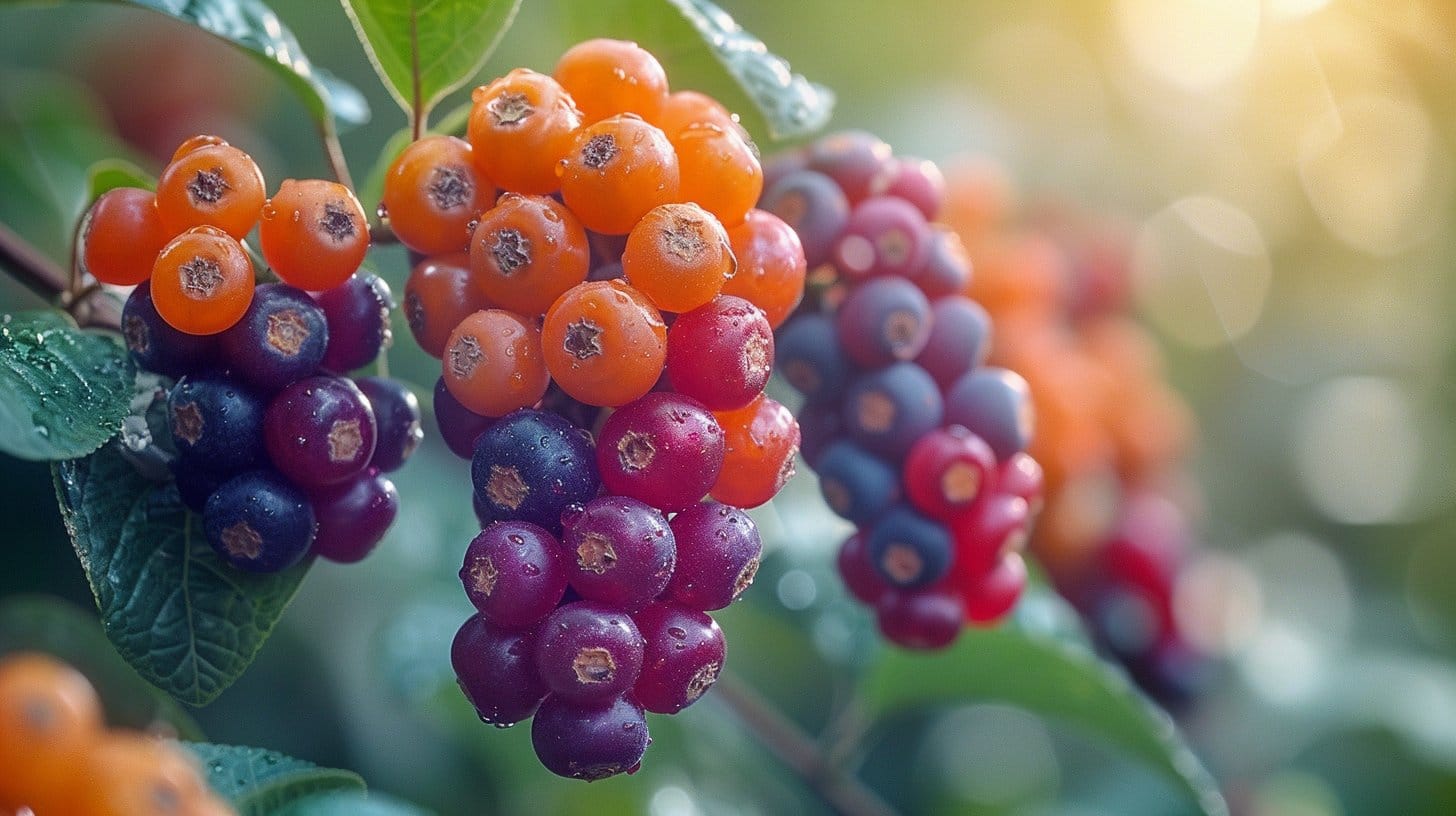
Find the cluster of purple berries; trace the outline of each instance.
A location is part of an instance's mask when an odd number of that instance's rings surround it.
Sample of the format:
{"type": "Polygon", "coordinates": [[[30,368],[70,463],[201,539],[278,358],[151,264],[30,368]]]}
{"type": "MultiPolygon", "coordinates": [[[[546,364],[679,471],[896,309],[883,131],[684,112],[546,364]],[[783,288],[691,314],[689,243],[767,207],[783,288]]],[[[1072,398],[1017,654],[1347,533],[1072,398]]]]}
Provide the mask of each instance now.
{"type": "Polygon", "coordinates": [[[1024,452],[1033,431],[1028,384],[1013,371],[985,366],[992,326],[985,309],[965,295],[970,267],[956,234],[933,223],[942,202],[944,181],[933,163],[894,157],[888,144],[863,131],[833,134],[771,163],[761,208],[777,214],[799,232],[817,291],[778,333],[776,366],[807,401],[800,414],[804,458],[817,473],[827,505],[859,528],[842,546],[838,565],[851,594],[875,608],[884,636],[905,647],[933,649],[951,644],[965,623],[992,624],[1014,607],[1027,578],[1021,554],[1042,492],[1042,469],[1024,452]]]}
{"type": "Polygon", "coordinates": [[[167,398],[167,422],[177,454],[171,465],[181,499],[188,509],[201,514],[206,539],[224,561],[249,572],[275,572],[314,554],[338,562],[358,562],[375,547],[395,519],[399,494],[384,473],[398,469],[423,439],[417,398],[402,384],[389,378],[344,376],[374,360],[389,340],[389,314],[394,305],[387,285],[373,274],[357,273],[335,288],[312,294],[283,283],[259,284],[243,318],[230,328],[215,335],[191,335],[175,329],[159,316],[145,281],[130,294],[122,313],[122,333],[131,355],[141,368],[176,380],[167,398]]]}

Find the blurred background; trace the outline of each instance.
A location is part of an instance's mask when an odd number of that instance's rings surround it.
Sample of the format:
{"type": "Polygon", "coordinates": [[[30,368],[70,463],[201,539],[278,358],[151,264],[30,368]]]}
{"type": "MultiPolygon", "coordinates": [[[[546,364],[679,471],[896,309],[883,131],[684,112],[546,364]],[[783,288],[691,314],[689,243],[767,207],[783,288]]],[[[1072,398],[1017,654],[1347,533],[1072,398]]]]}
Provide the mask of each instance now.
{"type": "MultiPolygon", "coordinates": [[[[1161,347],[1163,376],[1197,416],[1197,443],[1178,470],[1196,547],[1180,570],[1173,608],[1209,667],[1177,709],[1181,726],[1238,813],[1315,815],[1456,813],[1456,506],[1453,502],[1452,277],[1456,6],[1439,0],[1034,0],[1018,3],[722,0],[725,9],[802,73],[839,94],[833,128],[868,128],[905,153],[980,167],[1001,229],[1036,229],[1052,210],[1101,227],[1118,248],[1128,304],[1161,347]]],[[[318,565],[250,672],[197,718],[213,742],[261,745],[362,773],[373,787],[445,813],[517,812],[694,814],[813,812],[823,804],[763,752],[714,696],[678,717],[653,720],[654,745],[640,774],[587,786],[548,779],[531,754],[525,728],[498,733],[477,723],[448,672],[447,643],[469,608],[454,575],[473,529],[467,468],[433,438],[399,475],[402,515],[384,545],[361,566],[318,565]]],[[[73,7],[0,7],[0,218],[55,258],[64,258],[90,160],[124,155],[153,172],[187,134],[214,131],[252,153],[269,179],[327,174],[308,116],[273,76],[214,41],[139,11],[76,3],[73,7]],[[34,164],[35,143],[65,146],[70,161],[34,164]]],[[[966,702],[880,721],[847,746],[862,777],[895,806],[914,813],[1127,814],[1182,812],[1166,782],[1086,734],[995,701],[966,702]]],[[[754,592],[719,618],[730,640],[730,668],[812,733],[845,729],[843,695],[882,654],[869,613],[846,598],[831,564],[842,529],[801,467],[801,477],[758,515],[770,551],[754,592]]],[[[9,526],[0,596],[38,592],[93,603],[54,509],[47,467],[0,456],[0,485],[9,526]]],[[[405,118],[377,81],[338,3],[312,0],[274,5],[314,61],[365,91],[375,116],[341,138],[360,183],[405,118]]],[[[523,65],[547,72],[570,42],[551,0],[529,0],[480,79],[523,65]]],[[[418,351],[398,317],[390,370],[428,396],[439,364],[418,351]]],[[[400,293],[408,267],[400,249],[374,252],[372,264],[400,293]]],[[[8,280],[0,281],[0,311],[44,305],[8,280]]]]}

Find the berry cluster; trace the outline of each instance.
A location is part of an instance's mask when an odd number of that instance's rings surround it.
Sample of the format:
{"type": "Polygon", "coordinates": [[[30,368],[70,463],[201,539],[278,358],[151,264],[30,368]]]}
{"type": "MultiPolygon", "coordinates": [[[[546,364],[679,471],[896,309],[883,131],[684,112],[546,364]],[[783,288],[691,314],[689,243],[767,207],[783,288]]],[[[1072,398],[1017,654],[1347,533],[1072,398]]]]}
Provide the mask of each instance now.
{"type": "Polygon", "coordinates": [[[403,384],[384,378],[343,376],[375,359],[389,339],[390,289],[377,275],[356,272],[369,246],[368,226],[360,206],[346,186],[320,180],[285,180],[276,195],[265,201],[262,175],[250,156],[215,137],[199,136],[184,142],[162,174],[156,192],[122,187],[102,195],[91,209],[83,233],[82,257],[87,269],[101,282],[135,286],[123,309],[121,330],[131,355],[141,368],[177,380],[167,399],[167,421],[176,453],[172,466],[182,503],[200,515],[207,540],[223,559],[242,570],[271,573],[298,562],[311,552],[339,562],[363,559],[383,536],[397,514],[398,494],[384,472],[399,468],[422,438],[418,402],[403,384]],[[282,281],[256,284],[253,263],[241,239],[256,227],[264,259],[282,281]]]}
{"type": "Polygon", "coordinates": [[[971,273],[960,242],[948,229],[933,223],[941,206],[944,180],[933,163],[895,157],[886,143],[863,132],[843,132],[777,159],[760,206],[783,217],[799,234],[819,288],[813,301],[783,327],[777,338],[777,364],[788,382],[804,395],[804,457],[817,473],[827,505],[859,528],[841,547],[838,566],[851,594],[876,609],[881,630],[893,643],[930,650],[951,644],[965,623],[983,625],[997,621],[1013,607],[1027,579],[1020,553],[1041,497],[1041,469],[1024,451],[1032,435],[1031,407],[1025,381],[1011,370],[984,366],[992,327],[985,310],[964,294],[971,273]]]}
{"type": "Polygon", "coordinates": [[[475,509],[484,530],[469,544],[460,575],[477,612],[456,635],[452,658],[461,687],[484,721],[504,727],[533,716],[532,738],[541,763],[559,775],[593,780],[636,768],[649,741],[644,711],[672,714],[693,703],[714,683],[724,662],[724,636],[707,613],[732,603],[754,579],[761,548],[756,526],[742,510],[771,500],[792,474],[800,429],[788,409],[763,394],[774,361],[774,329],[801,300],[806,266],[797,237],[784,221],[752,208],[762,186],[762,167],[744,131],[717,101],[692,91],[670,92],[660,62],[635,43],[592,39],[565,52],[551,77],[520,68],[475,90],[466,139],[432,136],[407,146],[388,171],[381,207],[399,240],[422,257],[409,275],[404,301],[410,328],[423,349],[443,361],[433,406],[447,445],[472,463],[475,509]]]}
{"type": "Polygon", "coordinates": [[[86,677],[58,660],[38,653],[17,653],[0,659],[0,769],[0,813],[66,814],[70,816],[134,816],[138,814],[164,814],[168,816],[225,816],[234,812],[227,803],[212,793],[191,756],[176,746],[151,736],[105,727],[100,699],[86,677]]]}

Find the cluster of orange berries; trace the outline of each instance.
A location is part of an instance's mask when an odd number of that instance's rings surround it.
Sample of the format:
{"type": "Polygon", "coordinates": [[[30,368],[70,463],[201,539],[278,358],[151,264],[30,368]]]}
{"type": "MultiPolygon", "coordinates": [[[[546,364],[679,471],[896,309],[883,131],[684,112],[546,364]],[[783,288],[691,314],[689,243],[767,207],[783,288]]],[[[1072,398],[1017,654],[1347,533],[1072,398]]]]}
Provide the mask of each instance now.
{"type": "Polygon", "coordinates": [[[225,816],[235,811],[209,789],[195,761],[185,750],[159,738],[125,730],[105,728],[100,700],[85,676],[52,657],[37,653],[17,653],[0,659],[0,814],[33,813],[37,816],[225,816]]]}
{"type": "Polygon", "coordinates": [[[215,136],[199,135],[180,145],[159,178],[156,192],[126,186],[106,192],[93,205],[84,228],[81,257],[86,269],[99,281],[120,286],[150,282],[155,309],[170,327],[191,335],[213,335],[238,323],[253,299],[255,276],[252,260],[241,242],[257,225],[261,254],[281,280],[303,290],[318,291],[334,288],[350,277],[363,261],[370,244],[368,224],[362,207],[347,186],[323,179],[285,180],[272,198],[267,197],[263,175],[250,155],[215,136]]]}

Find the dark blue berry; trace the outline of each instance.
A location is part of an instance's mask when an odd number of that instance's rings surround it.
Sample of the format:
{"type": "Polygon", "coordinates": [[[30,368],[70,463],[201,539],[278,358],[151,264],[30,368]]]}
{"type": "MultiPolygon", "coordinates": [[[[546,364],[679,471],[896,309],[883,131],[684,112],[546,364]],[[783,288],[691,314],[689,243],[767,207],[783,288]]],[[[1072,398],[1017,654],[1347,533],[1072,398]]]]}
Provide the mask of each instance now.
{"type": "Polygon", "coordinates": [[[595,497],[600,485],[594,449],[589,434],[556,415],[530,409],[519,409],[499,419],[478,437],[472,463],[472,478],[475,491],[490,520],[519,520],[534,523],[556,534],[561,530],[561,512],[573,504],[583,504],[595,497]]]}
{"type": "Polygon", "coordinates": [[[253,470],[235,477],[219,486],[207,501],[203,517],[205,535],[209,544],[225,561],[242,570],[261,573],[276,572],[299,562],[308,551],[315,533],[315,517],[305,494],[278,474],[267,470],[253,470]]]}
{"type": "Polygon", "coordinates": [[[949,569],[953,550],[952,535],[943,525],[922,515],[904,504],[891,509],[870,529],[866,542],[866,549],[871,563],[882,578],[893,587],[914,588],[926,586],[945,576],[949,569]]]}
{"type": "Polygon", "coordinates": [[[825,448],[817,466],[820,489],[830,509],[843,518],[862,526],[872,521],[900,500],[901,495],[899,474],[895,468],[852,442],[842,439],[825,448]]]}
{"type": "Polygon", "coordinates": [[[893,461],[899,461],[920,436],[941,425],[944,408],[941,392],[929,374],[913,363],[899,362],[887,367],[861,375],[851,383],[843,405],[843,419],[849,435],[869,450],[893,461]]]}
{"type": "Polygon", "coordinates": [[[346,373],[372,362],[392,340],[389,315],[395,304],[387,283],[379,276],[369,273],[357,273],[337,287],[318,293],[315,297],[327,320],[329,342],[321,363],[324,368],[337,373],[346,373]]]}
{"type": "Polygon", "coordinates": [[[169,325],[157,312],[152,301],[149,282],[143,282],[134,289],[124,305],[121,318],[121,332],[129,352],[138,366],[145,370],[175,378],[200,371],[214,360],[216,350],[216,337],[212,335],[193,335],[182,332],[169,325]]]}
{"type": "Polygon", "coordinates": [[[881,366],[900,360],[911,360],[925,347],[931,332],[931,306],[925,296],[916,286],[900,277],[882,277],[872,279],[852,289],[838,310],[835,320],[838,336],[846,354],[851,361],[865,368],[881,366]]]}
{"type": "Polygon", "coordinates": [[[424,436],[418,400],[408,386],[397,380],[381,377],[362,377],[355,379],[355,384],[369,400],[376,421],[377,433],[376,446],[369,466],[391,473],[401,467],[415,451],[424,436]]]}
{"type": "Polygon", "coordinates": [[[219,342],[226,364],[236,376],[262,393],[272,393],[292,382],[314,374],[323,359],[329,339],[329,330],[322,310],[304,291],[281,283],[266,283],[258,286],[248,309],[238,323],[221,333],[219,342]]]}
{"type": "Polygon", "coordinates": [[[233,474],[265,464],[263,432],[265,405],[262,399],[242,385],[214,375],[184,377],[174,386],[168,398],[168,424],[178,454],[198,461],[217,474],[233,474]]]}
{"type": "Polygon", "coordinates": [[[969,372],[955,381],[945,393],[945,419],[947,424],[959,424],[969,429],[989,444],[999,460],[1004,460],[1027,447],[1031,440],[1034,426],[1034,416],[1028,383],[1018,374],[1003,368],[987,367],[969,372]]]}
{"type": "Polygon", "coordinates": [[[779,331],[775,341],[775,370],[808,400],[829,401],[839,396],[854,370],[841,345],[834,319],[821,313],[805,313],[792,318],[779,331]]]}

